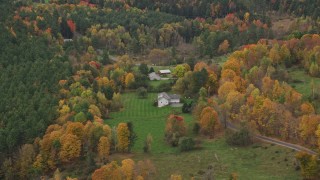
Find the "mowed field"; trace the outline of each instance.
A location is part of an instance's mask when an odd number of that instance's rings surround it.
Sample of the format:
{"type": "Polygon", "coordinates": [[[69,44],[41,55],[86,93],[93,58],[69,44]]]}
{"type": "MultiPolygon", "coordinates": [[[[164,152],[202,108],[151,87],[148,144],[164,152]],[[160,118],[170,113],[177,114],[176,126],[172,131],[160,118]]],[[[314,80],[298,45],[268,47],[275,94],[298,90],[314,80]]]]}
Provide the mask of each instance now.
{"type": "MultiPolygon", "coordinates": [[[[240,179],[251,180],[267,180],[271,179],[280,180],[287,180],[285,179],[295,180],[302,179],[299,171],[295,171],[295,153],[291,150],[281,147],[257,142],[253,146],[236,148],[228,145],[223,137],[211,140],[203,139],[202,148],[189,152],[180,153],[177,148],[173,148],[167,145],[164,140],[164,134],[165,122],[168,115],[174,111],[181,112],[181,108],[176,108],[168,107],[158,108],[151,105],[157,96],[157,93],[150,93],[148,99],[138,99],[135,93],[128,93],[122,95],[123,100],[125,107],[122,112],[111,113],[112,118],[105,121],[108,125],[115,126],[121,122],[126,122],[130,121],[134,123],[134,128],[138,136],[138,139],[134,147],[132,154],[118,154],[114,155],[113,160],[120,160],[127,157],[136,160],[150,159],[156,167],[157,173],[155,179],[164,180],[169,178],[171,174],[179,174],[183,175],[184,179],[190,179],[191,175],[198,179],[202,179],[202,175],[207,171],[208,167],[213,167],[213,174],[216,179],[229,179],[231,173],[237,173],[240,179]],[[152,151],[148,154],[143,153],[143,144],[148,132],[153,136],[152,151]]],[[[189,132],[191,136],[192,122],[192,116],[189,114],[181,114],[184,118],[189,127],[189,132]]]]}
{"type": "MultiPolygon", "coordinates": [[[[154,141],[153,146],[153,152],[156,153],[173,152],[176,150],[166,145],[164,141],[164,132],[166,120],[169,114],[175,112],[181,112],[181,108],[173,108],[168,106],[160,108],[153,106],[153,102],[157,97],[157,93],[149,93],[147,99],[139,99],[135,93],[127,93],[122,95],[122,99],[124,103],[124,108],[122,111],[110,114],[112,118],[104,121],[111,126],[115,126],[121,122],[133,122],[134,128],[138,136],[138,139],[134,148],[134,152],[142,152],[145,139],[149,133],[152,135],[154,141]]],[[[190,114],[181,114],[185,119],[187,123],[191,122],[192,118],[190,114]]]]}

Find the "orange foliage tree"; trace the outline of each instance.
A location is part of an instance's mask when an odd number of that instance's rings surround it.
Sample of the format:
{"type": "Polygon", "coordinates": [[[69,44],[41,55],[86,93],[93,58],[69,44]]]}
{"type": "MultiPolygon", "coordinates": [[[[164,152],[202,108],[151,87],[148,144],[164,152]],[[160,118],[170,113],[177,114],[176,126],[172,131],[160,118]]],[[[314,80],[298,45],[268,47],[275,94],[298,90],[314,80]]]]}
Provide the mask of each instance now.
{"type": "Polygon", "coordinates": [[[179,141],[179,138],[185,135],[186,133],[186,126],[184,122],[184,120],[182,116],[179,116],[172,114],[168,117],[166,124],[165,131],[165,137],[167,142],[173,146],[177,146],[179,141]]]}
{"type": "Polygon", "coordinates": [[[210,138],[213,138],[216,132],[221,126],[218,116],[218,113],[211,107],[206,107],[202,110],[199,121],[200,128],[200,132],[205,135],[210,136],[210,138]]]}
{"type": "Polygon", "coordinates": [[[81,152],[81,143],[80,139],[76,136],[72,134],[64,134],[60,139],[61,145],[61,149],[59,155],[61,161],[64,162],[70,162],[79,157],[81,152]]]}

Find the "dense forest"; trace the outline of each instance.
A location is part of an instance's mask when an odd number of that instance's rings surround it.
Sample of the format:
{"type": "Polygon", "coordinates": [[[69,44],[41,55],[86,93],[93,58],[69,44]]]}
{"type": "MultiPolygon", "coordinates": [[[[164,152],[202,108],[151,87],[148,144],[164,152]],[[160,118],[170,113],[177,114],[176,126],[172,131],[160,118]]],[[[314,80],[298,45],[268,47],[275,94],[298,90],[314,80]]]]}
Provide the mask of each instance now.
{"type": "MultiPolygon", "coordinates": [[[[156,176],[156,168],[150,159],[136,160],[131,158],[136,152],[134,147],[139,139],[135,122],[129,119],[113,124],[109,122],[113,119],[112,114],[125,111],[126,94],[137,92],[139,99],[146,99],[150,93],[169,91],[185,97],[181,113],[171,109],[164,119],[163,140],[171,148],[178,147],[180,152],[203,148],[200,142],[226,134],[227,143],[243,146],[252,144],[251,134],[258,134],[301,145],[319,152],[320,142],[319,89],[314,83],[314,79],[320,77],[320,69],[319,0],[278,0],[268,1],[236,0],[175,0],[171,1],[157,0],[152,1],[142,0],[105,0],[65,1],[61,0],[37,1],[6,1],[0,0],[0,179],[37,179],[42,176],[57,179],[149,179],[156,176]],[[309,96],[297,91],[291,84],[295,81],[289,74],[293,68],[299,69],[312,79],[310,86],[311,92],[309,96]],[[162,82],[155,86],[148,80],[148,74],[156,71],[150,66],[173,67],[172,81],[162,82]],[[271,13],[278,15],[287,15],[292,21],[291,27],[279,39],[275,39],[274,20],[271,13]],[[186,114],[192,117],[192,131],[183,118],[186,114]],[[232,133],[225,129],[231,125],[240,129],[240,133],[232,133]],[[226,61],[221,63],[216,61],[221,57],[226,57],[226,61]],[[117,158],[121,155],[126,158],[117,158]]],[[[299,152],[296,156],[303,179],[319,179],[320,163],[317,156],[299,152]]],[[[148,134],[143,145],[143,152],[148,154],[151,150],[152,136],[148,134]]],[[[182,179],[182,175],[170,174],[170,179],[182,179]]],[[[212,177],[209,170],[202,177],[212,177]]],[[[231,179],[238,179],[234,174],[231,179]]]]}

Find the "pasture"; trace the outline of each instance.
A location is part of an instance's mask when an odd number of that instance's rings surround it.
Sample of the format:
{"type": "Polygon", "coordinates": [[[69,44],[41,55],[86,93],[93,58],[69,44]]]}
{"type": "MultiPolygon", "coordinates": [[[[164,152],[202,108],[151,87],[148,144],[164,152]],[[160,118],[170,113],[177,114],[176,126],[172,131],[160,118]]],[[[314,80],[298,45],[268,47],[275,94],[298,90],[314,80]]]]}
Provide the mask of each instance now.
{"type": "MultiPolygon", "coordinates": [[[[153,102],[158,95],[155,93],[149,93],[148,99],[138,99],[135,93],[127,93],[122,95],[124,105],[124,109],[119,112],[111,113],[112,118],[104,121],[111,126],[116,126],[118,123],[132,121],[138,137],[137,141],[133,149],[133,154],[114,154],[112,160],[120,160],[126,157],[134,159],[135,161],[149,159],[153,162],[157,170],[156,179],[161,180],[170,178],[170,174],[179,174],[183,175],[184,179],[190,179],[191,175],[200,180],[202,176],[207,171],[208,167],[213,167],[213,173],[216,179],[229,179],[231,173],[237,173],[240,179],[249,179],[260,180],[270,179],[283,180],[287,179],[294,180],[302,179],[299,171],[295,171],[295,152],[285,148],[269,144],[261,143],[257,142],[249,147],[234,147],[227,145],[223,137],[221,137],[211,140],[207,139],[203,139],[202,148],[189,152],[179,153],[177,148],[173,148],[167,145],[164,140],[164,131],[166,119],[169,114],[173,112],[181,112],[181,108],[164,107],[160,108],[152,106],[153,102]],[[153,137],[153,142],[150,154],[145,154],[142,150],[145,138],[150,133],[153,137]]],[[[184,117],[190,132],[192,128],[192,116],[189,114],[180,114],[184,117]]]]}

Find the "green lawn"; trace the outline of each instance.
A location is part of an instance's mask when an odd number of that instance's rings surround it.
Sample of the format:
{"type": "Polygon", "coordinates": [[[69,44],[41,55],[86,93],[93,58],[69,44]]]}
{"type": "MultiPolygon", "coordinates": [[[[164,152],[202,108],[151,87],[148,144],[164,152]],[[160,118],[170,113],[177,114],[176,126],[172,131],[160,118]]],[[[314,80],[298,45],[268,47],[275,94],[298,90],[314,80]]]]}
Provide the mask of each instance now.
{"type": "Polygon", "coordinates": [[[309,97],[311,94],[311,82],[313,78],[313,80],[316,86],[320,85],[320,78],[312,77],[307,74],[303,69],[295,67],[296,68],[293,68],[289,69],[289,74],[292,79],[292,82],[290,82],[290,85],[296,89],[296,90],[304,95],[304,97],[309,97]]]}
{"type": "Polygon", "coordinates": [[[149,68],[153,67],[155,72],[159,71],[160,70],[169,69],[172,73],[176,65],[168,66],[154,66],[150,65],[148,66],[149,68]]]}
{"type": "MultiPolygon", "coordinates": [[[[134,93],[128,93],[122,95],[125,106],[123,111],[110,114],[114,118],[104,121],[109,125],[114,126],[121,122],[132,121],[138,136],[138,139],[131,155],[124,155],[120,158],[115,154],[117,160],[128,156],[137,161],[139,160],[150,159],[156,167],[157,173],[155,179],[163,180],[169,178],[170,174],[182,174],[185,179],[189,179],[191,174],[197,179],[201,179],[200,173],[206,171],[208,166],[212,166],[214,170],[214,175],[216,179],[227,179],[232,172],[236,172],[239,176],[239,179],[251,180],[266,180],[270,179],[283,180],[289,179],[294,180],[302,179],[298,171],[294,171],[294,152],[288,149],[268,144],[256,143],[252,146],[239,148],[232,147],[226,144],[224,138],[220,138],[213,140],[204,140],[201,150],[197,150],[185,153],[179,153],[177,149],[169,147],[164,141],[164,132],[166,117],[173,111],[181,111],[180,108],[165,107],[161,108],[153,107],[152,104],[157,95],[154,93],[149,95],[148,99],[138,99],[134,93]],[[150,154],[146,154],[142,153],[143,142],[148,133],[152,134],[154,140],[150,154]]],[[[182,114],[189,126],[189,131],[191,130],[192,120],[192,116],[188,114],[182,114]]]]}
{"type": "Polygon", "coordinates": [[[160,84],[161,85],[163,83],[167,83],[165,84],[170,83],[175,80],[152,80],[154,81],[149,81],[150,85],[154,88],[158,88],[160,84]]]}
{"type": "MultiPolygon", "coordinates": [[[[149,93],[148,98],[146,99],[141,99],[137,98],[136,94],[132,93],[126,93],[128,94],[123,94],[122,98],[124,102],[124,110],[120,112],[112,113],[111,114],[112,119],[109,119],[105,121],[108,125],[114,126],[121,122],[126,122],[130,121],[133,122],[135,130],[138,136],[138,139],[134,148],[134,152],[142,152],[143,144],[146,137],[149,132],[153,137],[154,141],[153,145],[154,153],[172,152],[176,151],[175,150],[166,145],[164,141],[164,133],[165,123],[168,115],[174,111],[178,111],[181,112],[181,108],[163,107],[161,108],[155,107],[152,105],[157,96],[157,93],[149,93]]],[[[192,118],[190,114],[182,114],[185,118],[186,122],[191,122],[192,118]]]]}

